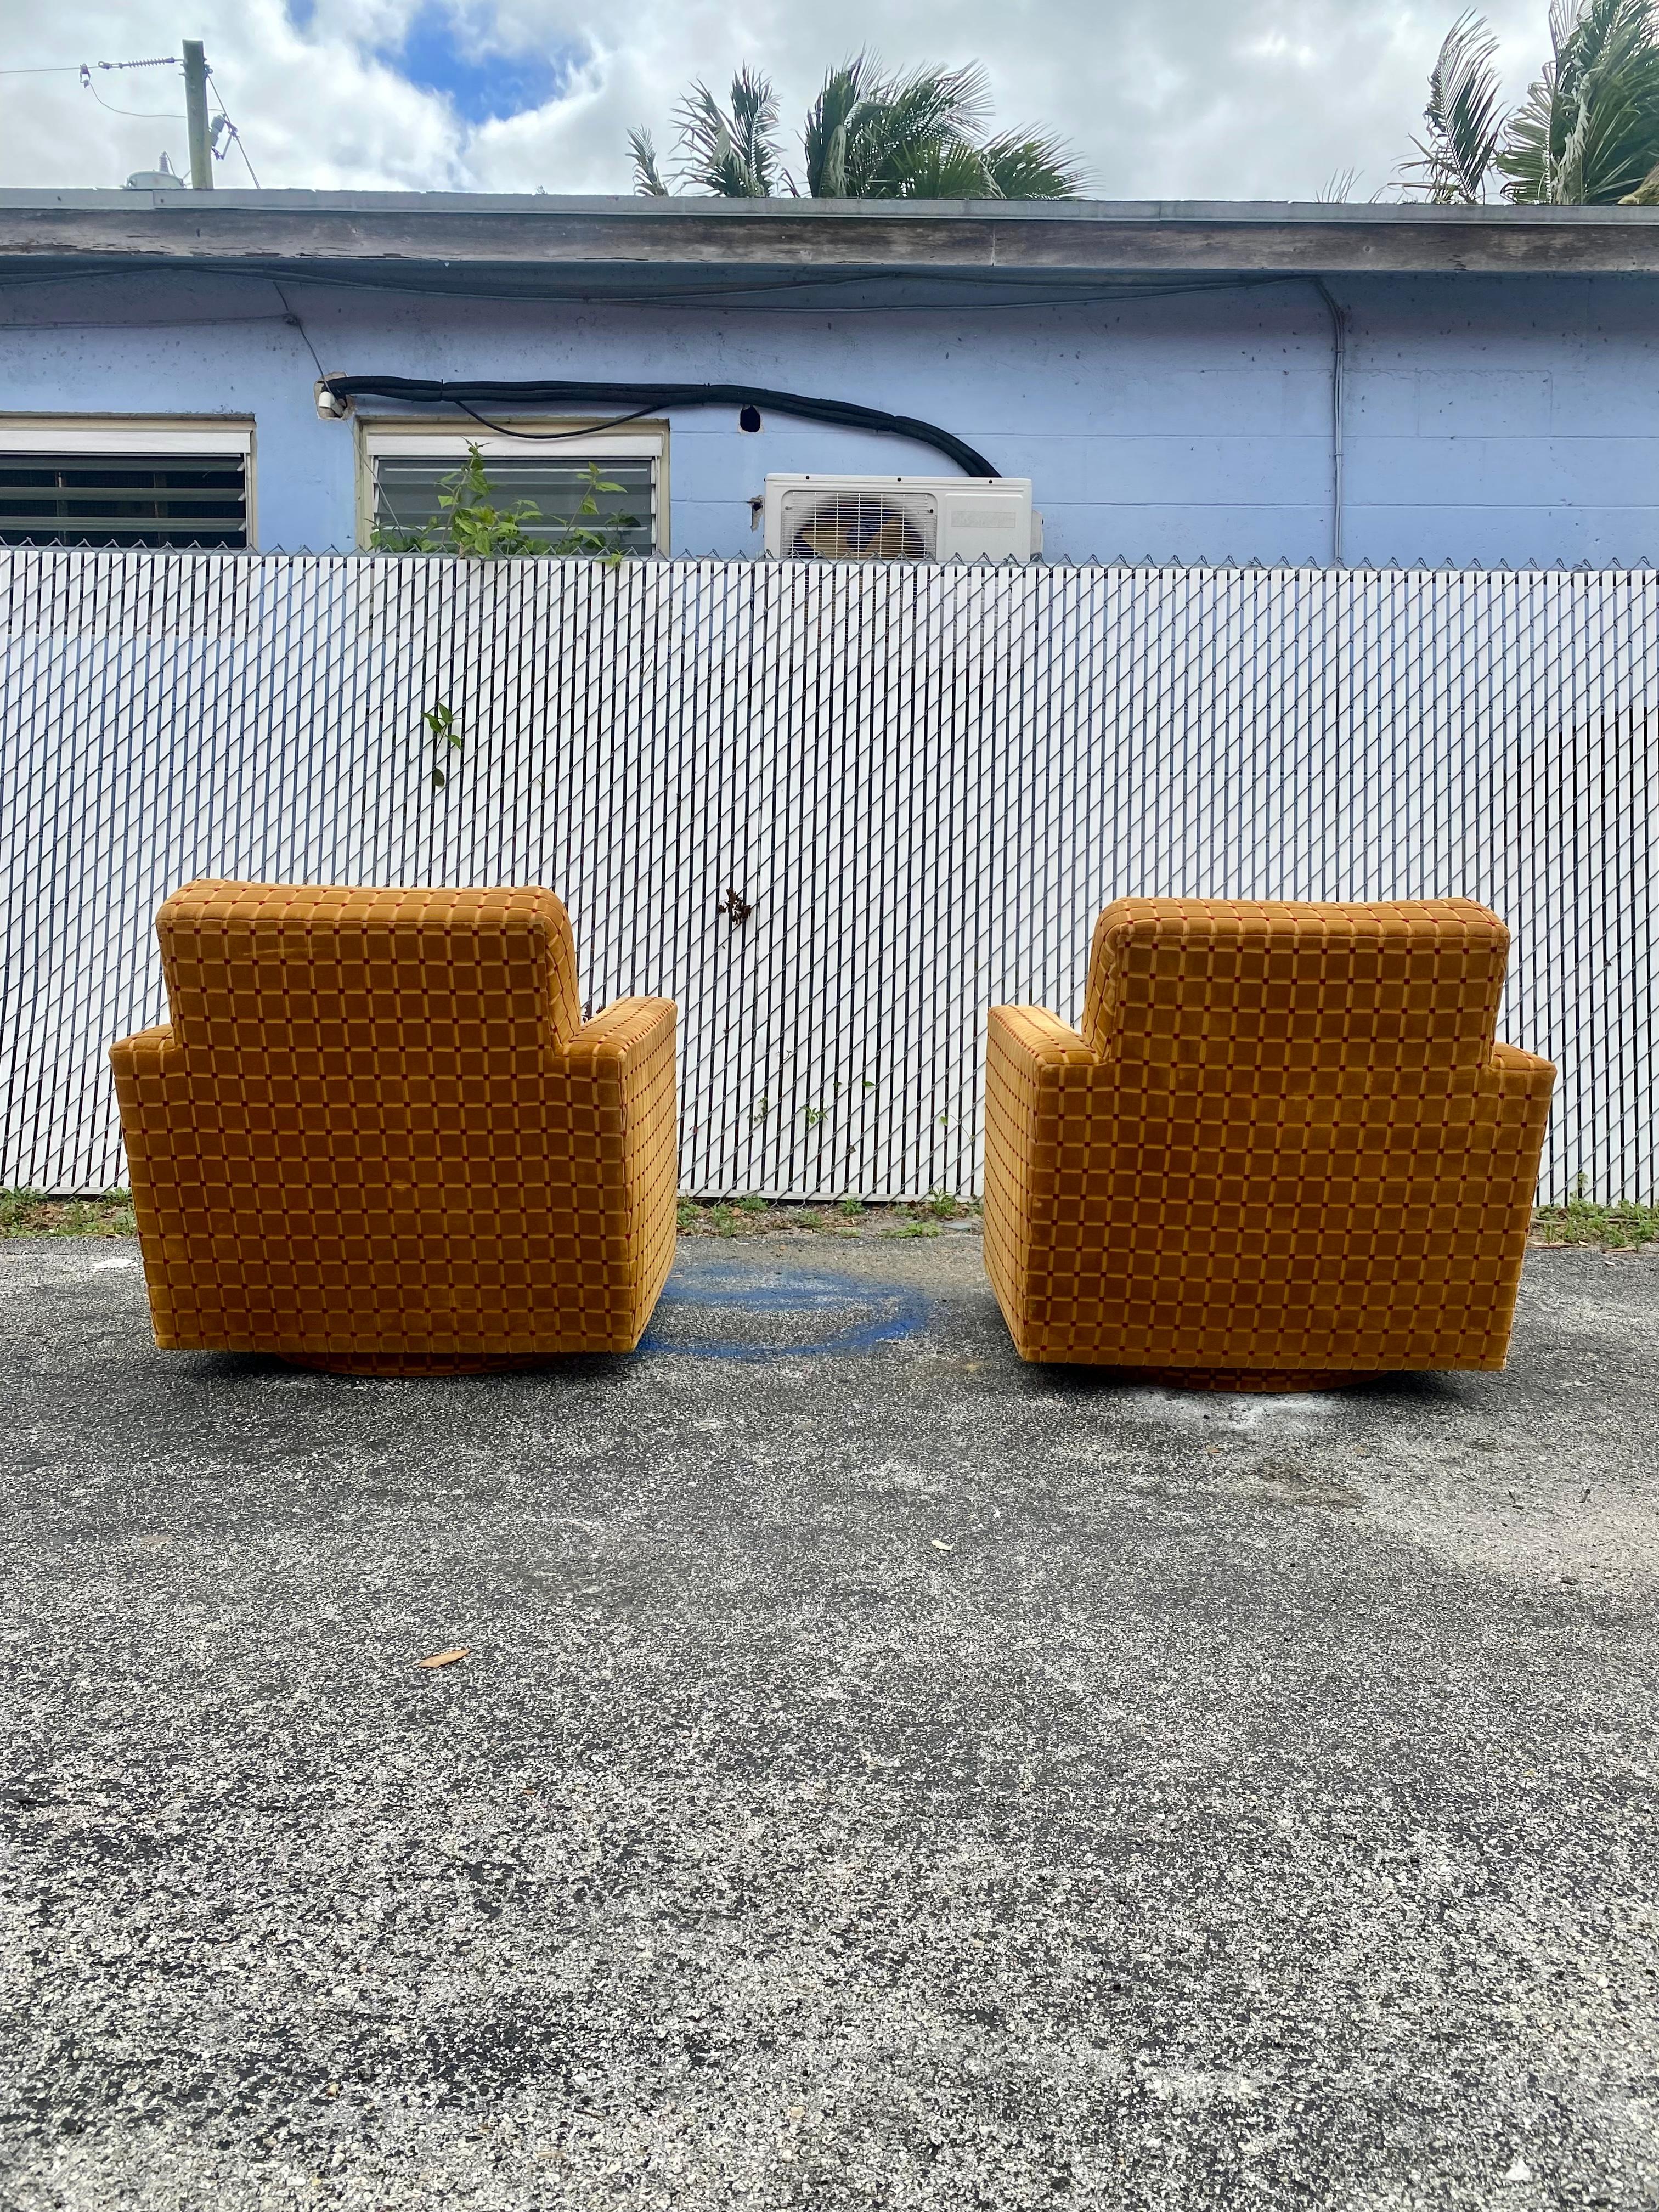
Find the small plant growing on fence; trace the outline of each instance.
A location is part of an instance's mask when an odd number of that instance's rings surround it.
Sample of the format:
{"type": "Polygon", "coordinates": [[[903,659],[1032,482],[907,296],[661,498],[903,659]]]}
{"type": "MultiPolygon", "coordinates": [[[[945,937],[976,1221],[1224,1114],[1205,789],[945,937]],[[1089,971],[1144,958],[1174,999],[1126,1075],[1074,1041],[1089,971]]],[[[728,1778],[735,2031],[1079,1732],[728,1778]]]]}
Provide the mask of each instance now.
{"type": "Polygon", "coordinates": [[[629,514],[604,514],[601,496],[621,494],[624,487],[604,477],[597,462],[588,464],[574,513],[553,537],[533,536],[529,526],[544,521],[541,508],[527,499],[502,506],[477,444],[468,445],[466,463],[439,483],[439,517],[417,530],[379,526],[371,538],[372,550],[383,552],[488,559],[528,557],[603,557],[614,565],[623,558],[619,532],[638,526],[638,518],[629,514]]]}
{"type": "Polygon", "coordinates": [[[424,713],[422,719],[437,750],[431,780],[434,787],[442,789],[447,784],[445,764],[448,751],[460,751],[463,747],[463,738],[456,726],[453,709],[447,702],[440,702],[424,713]]]}

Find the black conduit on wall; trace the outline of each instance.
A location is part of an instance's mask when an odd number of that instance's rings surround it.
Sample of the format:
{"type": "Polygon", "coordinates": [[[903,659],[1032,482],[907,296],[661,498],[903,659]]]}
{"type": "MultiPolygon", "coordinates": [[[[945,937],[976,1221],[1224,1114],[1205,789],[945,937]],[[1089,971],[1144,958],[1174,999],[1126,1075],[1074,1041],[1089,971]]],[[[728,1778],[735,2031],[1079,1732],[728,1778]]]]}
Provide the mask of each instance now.
{"type": "MultiPolygon", "coordinates": [[[[931,447],[947,457],[971,477],[994,477],[999,473],[986,457],[945,429],[925,422],[852,403],[739,384],[649,384],[563,380],[544,381],[436,380],[386,375],[337,375],[325,377],[319,386],[341,401],[367,398],[458,407],[491,430],[503,428],[479,411],[482,408],[553,408],[586,404],[627,408],[622,422],[675,409],[715,406],[754,408],[797,418],[895,435],[931,447]]],[[[556,440],[590,436],[592,431],[536,433],[514,428],[505,434],[556,440]]]]}

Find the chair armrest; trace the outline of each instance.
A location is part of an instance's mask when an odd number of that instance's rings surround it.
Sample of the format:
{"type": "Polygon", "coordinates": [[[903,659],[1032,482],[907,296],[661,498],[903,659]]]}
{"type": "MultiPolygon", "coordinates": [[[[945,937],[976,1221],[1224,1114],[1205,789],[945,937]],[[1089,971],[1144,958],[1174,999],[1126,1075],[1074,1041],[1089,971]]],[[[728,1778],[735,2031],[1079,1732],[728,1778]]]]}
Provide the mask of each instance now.
{"type": "Polygon", "coordinates": [[[1073,1066],[1097,1067],[1100,1058],[1078,1032],[1064,1024],[1050,1011],[1036,1006],[1003,1006],[989,1009],[988,1042],[989,1051],[1014,1063],[1022,1072],[1040,1080],[1044,1072],[1073,1066]]]}
{"type": "Polygon", "coordinates": [[[1554,1064],[1515,1046],[1500,1042],[1494,1043],[1488,1067],[1497,1073],[1503,1091],[1540,1091],[1547,1098],[1553,1090],[1557,1073],[1554,1064]]]}
{"type": "Polygon", "coordinates": [[[1480,1114],[1491,1127],[1493,1164],[1502,1162],[1510,1181],[1516,1259],[1529,1226],[1544,1145],[1547,1140],[1556,1073],[1553,1063],[1511,1045],[1498,1042],[1493,1047],[1482,1087],[1486,1096],[1480,1114]]]}
{"type": "Polygon", "coordinates": [[[557,1054],[573,1072],[581,1068],[596,1077],[623,1080],[637,1073],[653,1054],[659,1055],[665,1047],[672,1054],[677,1028],[677,1006],[672,1000],[643,996],[621,999],[593,1016],[557,1048],[557,1054]]]}
{"type": "Polygon", "coordinates": [[[177,1043],[170,1024],[161,1024],[132,1034],[109,1045],[108,1056],[118,1085],[137,1077],[163,1073],[177,1043]]]}
{"type": "Polygon", "coordinates": [[[108,1054],[125,1140],[131,1157],[136,1148],[142,1152],[146,1128],[163,1130],[167,1125],[169,1106],[177,1104],[185,1074],[185,1054],[170,1024],[164,1024],[140,1031],[110,1044],[108,1054]]]}
{"type": "Polygon", "coordinates": [[[1050,1247],[1061,1205],[1062,1162],[1068,1135],[1086,1139],[1104,1070],[1098,1054],[1049,1011],[1036,1006],[993,1007],[988,1017],[985,1097],[984,1253],[987,1272],[1024,1357],[1031,1344],[1030,1281],[1034,1255],[1050,1247]]]}
{"type": "Polygon", "coordinates": [[[665,1139],[676,1153],[676,1005],[663,999],[633,997],[618,1000],[591,1018],[550,1055],[556,1097],[562,1091],[573,1117],[572,1131],[597,1140],[599,1159],[617,1163],[642,1145],[665,1139]]]}
{"type": "Polygon", "coordinates": [[[176,1123],[187,1110],[184,1103],[188,1090],[185,1053],[168,1023],[139,1031],[112,1043],[108,1050],[127,1164],[127,1178],[148,1273],[163,1229],[162,1212],[177,1205],[177,1177],[173,1140],[176,1123]]]}
{"type": "Polygon", "coordinates": [[[1081,1107],[1086,1116],[1103,1064],[1080,1036],[1043,1007],[1013,1006],[991,1008],[988,1014],[985,1097],[987,1202],[988,1213],[994,1187],[1007,1192],[1050,1185],[1057,1164],[1063,1128],[1073,1107],[1081,1107]]]}

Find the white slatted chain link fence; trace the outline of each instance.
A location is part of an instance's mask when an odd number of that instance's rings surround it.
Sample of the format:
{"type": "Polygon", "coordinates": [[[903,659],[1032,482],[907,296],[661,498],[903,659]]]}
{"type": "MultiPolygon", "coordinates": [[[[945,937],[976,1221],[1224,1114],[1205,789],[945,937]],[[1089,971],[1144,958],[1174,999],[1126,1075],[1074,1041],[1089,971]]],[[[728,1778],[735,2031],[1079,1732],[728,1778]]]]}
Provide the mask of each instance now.
{"type": "Polygon", "coordinates": [[[1035,1000],[1075,1017],[1094,915],[1120,892],[1355,900],[1469,894],[1507,919],[1515,946],[1503,1034],[1560,1065],[1544,1195],[1655,1196],[1650,902],[1659,580],[1653,574],[1140,568],[278,556],[44,551],[0,553],[5,973],[2,1184],[93,1192],[124,1175],[105,1047],[165,1011],[152,921],[164,896],[194,876],[368,884],[546,884],[570,907],[590,1005],[632,991],[670,994],[682,1008],[684,1184],[700,1194],[891,1198],[977,1190],[984,1008],[1035,1000]],[[460,749],[434,743],[425,714],[449,713],[460,749]]]}

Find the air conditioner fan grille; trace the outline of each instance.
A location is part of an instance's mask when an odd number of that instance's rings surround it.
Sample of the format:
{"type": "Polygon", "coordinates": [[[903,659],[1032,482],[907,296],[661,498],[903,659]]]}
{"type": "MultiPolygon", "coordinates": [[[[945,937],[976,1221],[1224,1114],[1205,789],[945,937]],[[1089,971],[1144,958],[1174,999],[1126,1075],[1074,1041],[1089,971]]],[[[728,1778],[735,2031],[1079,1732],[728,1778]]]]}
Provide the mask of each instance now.
{"type": "Polygon", "coordinates": [[[817,501],[808,514],[790,530],[789,559],[853,559],[871,561],[927,560],[929,552],[922,534],[913,518],[891,502],[869,494],[850,493],[817,501]]]}

